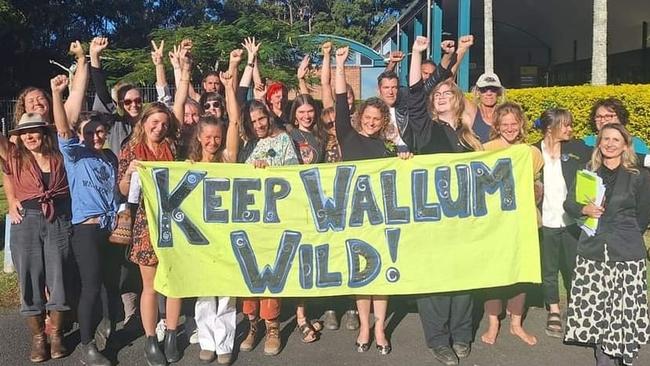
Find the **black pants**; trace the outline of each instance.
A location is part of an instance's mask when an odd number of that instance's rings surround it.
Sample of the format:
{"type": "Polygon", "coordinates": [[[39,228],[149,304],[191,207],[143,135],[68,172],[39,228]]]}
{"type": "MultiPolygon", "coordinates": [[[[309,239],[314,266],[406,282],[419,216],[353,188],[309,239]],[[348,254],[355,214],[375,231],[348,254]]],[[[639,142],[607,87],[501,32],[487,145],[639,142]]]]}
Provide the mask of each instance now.
{"type": "Polygon", "coordinates": [[[432,294],[418,298],[417,303],[418,309],[424,332],[425,340],[429,348],[433,348],[441,346],[448,346],[452,343],[462,342],[467,344],[471,343],[473,334],[472,323],[473,300],[470,292],[453,292],[455,293],[432,294]]]}
{"type": "Polygon", "coordinates": [[[570,291],[572,274],[575,267],[577,244],[580,232],[576,225],[572,225],[564,228],[552,228],[542,227],[541,254],[542,280],[542,285],[544,296],[544,300],[546,304],[559,304],[558,271],[561,271],[565,288],[568,294],[570,291]]]}
{"type": "Polygon", "coordinates": [[[108,240],[109,232],[95,224],[79,224],[73,226],[73,234],[71,240],[71,246],[78,270],[80,285],[80,291],[77,315],[80,329],[81,344],[88,344],[94,337],[95,330],[100,319],[101,309],[101,295],[102,284],[106,284],[107,308],[115,308],[119,300],[119,273],[111,273],[107,269],[111,268],[110,259],[106,255],[106,251],[110,250],[108,240]]]}
{"type": "Polygon", "coordinates": [[[101,296],[102,304],[102,313],[103,317],[109,319],[113,325],[124,318],[124,311],[120,295],[121,268],[124,257],[124,246],[111,244],[107,242],[107,244],[100,247],[100,253],[102,256],[102,279],[103,283],[101,296]]]}

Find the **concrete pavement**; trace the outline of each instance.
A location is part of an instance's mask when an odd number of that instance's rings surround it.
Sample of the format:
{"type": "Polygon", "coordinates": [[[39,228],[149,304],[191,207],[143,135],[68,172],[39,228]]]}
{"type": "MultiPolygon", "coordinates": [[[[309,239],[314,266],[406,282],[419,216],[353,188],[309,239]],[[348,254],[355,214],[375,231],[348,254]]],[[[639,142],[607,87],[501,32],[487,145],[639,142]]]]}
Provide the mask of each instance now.
{"type": "MultiPolygon", "coordinates": [[[[320,341],[310,344],[303,344],[295,327],[295,321],[290,311],[285,312],[281,335],[285,346],[280,355],[272,357],[263,355],[263,344],[259,344],[252,352],[235,353],[234,365],[267,365],[271,366],[304,365],[366,365],[370,366],[397,365],[430,366],[441,365],[433,357],[424,343],[420,321],[413,302],[403,298],[392,298],[389,310],[390,317],[387,330],[393,346],[393,353],[382,357],[373,346],[368,353],[360,354],[355,351],[356,332],[342,329],[335,331],[323,331],[320,341]]],[[[480,336],[486,324],[485,318],[480,324],[471,354],[467,359],[461,361],[461,365],[476,366],[535,366],[540,365],[571,366],[594,365],[593,351],[587,348],[562,344],[561,340],[548,337],[544,334],[546,311],[538,308],[530,308],[524,327],[538,338],[538,345],[530,347],[508,333],[508,320],[503,320],[501,333],[495,346],[490,346],[480,343],[480,336]]],[[[29,334],[16,309],[2,309],[0,315],[0,365],[29,365],[29,334]]],[[[109,358],[121,365],[146,365],[143,356],[144,339],[137,334],[118,329],[118,349],[108,351],[109,358]]],[[[181,336],[181,344],[184,349],[184,357],[177,365],[198,365],[199,345],[188,345],[186,336],[181,336]]],[[[44,363],[44,365],[79,365],[76,352],[63,359],[44,363]]],[[[640,357],[634,365],[650,365],[650,346],[641,349],[640,357]]],[[[246,330],[246,322],[241,322],[238,327],[236,345],[240,342],[246,330]]],[[[79,341],[78,332],[74,331],[66,338],[72,348],[79,341]]],[[[290,310],[294,307],[287,302],[284,308],[290,310]]]]}

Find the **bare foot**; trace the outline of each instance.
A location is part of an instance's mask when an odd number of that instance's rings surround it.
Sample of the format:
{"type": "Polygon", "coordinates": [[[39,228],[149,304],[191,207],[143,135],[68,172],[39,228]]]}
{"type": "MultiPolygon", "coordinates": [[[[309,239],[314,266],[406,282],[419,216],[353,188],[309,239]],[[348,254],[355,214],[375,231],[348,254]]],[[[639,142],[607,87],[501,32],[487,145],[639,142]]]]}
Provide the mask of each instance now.
{"type": "Polygon", "coordinates": [[[494,325],[490,324],[487,331],[481,336],[481,340],[485,343],[491,345],[495,344],[499,331],[499,325],[494,325]]]}
{"type": "Polygon", "coordinates": [[[512,326],[511,324],[510,329],[510,333],[517,336],[523,341],[527,344],[531,346],[536,344],[538,342],[537,341],[536,337],[528,333],[520,326],[512,326]]]}

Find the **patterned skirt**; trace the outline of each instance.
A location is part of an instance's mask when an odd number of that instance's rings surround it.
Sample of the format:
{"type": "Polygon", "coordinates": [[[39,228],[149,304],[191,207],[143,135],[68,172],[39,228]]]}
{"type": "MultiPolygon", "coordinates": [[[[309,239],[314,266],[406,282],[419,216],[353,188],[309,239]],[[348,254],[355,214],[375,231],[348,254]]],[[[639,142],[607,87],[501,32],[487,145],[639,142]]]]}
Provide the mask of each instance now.
{"type": "Polygon", "coordinates": [[[603,262],[587,259],[578,255],[572,283],[571,294],[567,312],[567,329],[564,341],[600,345],[604,353],[612,357],[621,358],[625,364],[631,364],[638,353],[641,344],[647,344],[650,331],[649,325],[647,297],[646,260],[619,262],[603,262]]]}

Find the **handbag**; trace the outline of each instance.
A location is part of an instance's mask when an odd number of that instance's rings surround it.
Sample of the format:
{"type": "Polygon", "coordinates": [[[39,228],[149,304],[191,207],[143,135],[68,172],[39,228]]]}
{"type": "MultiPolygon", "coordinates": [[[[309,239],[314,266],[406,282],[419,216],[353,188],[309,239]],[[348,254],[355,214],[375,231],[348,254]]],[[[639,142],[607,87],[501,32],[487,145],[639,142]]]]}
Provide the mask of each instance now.
{"type": "Polygon", "coordinates": [[[110,243],[118,245],[127,245],[131,244],[132,234],[132,226],[133,222],[132,217],[131,210],[127,208],[127,209],[120,211],[117,215],[117,223],[115,229],[111,233],[108,240],[110,243]]]}

